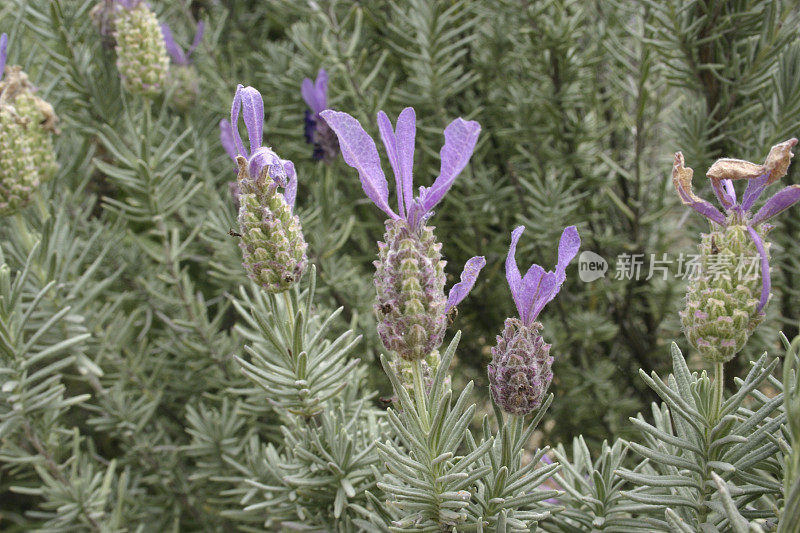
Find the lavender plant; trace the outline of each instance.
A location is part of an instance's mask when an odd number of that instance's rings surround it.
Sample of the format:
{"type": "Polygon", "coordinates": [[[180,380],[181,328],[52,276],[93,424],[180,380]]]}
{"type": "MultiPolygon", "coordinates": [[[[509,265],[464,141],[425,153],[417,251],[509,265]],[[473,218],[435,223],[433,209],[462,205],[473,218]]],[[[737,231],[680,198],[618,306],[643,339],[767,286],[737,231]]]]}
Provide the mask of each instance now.
{"type": "Polygon", "coordinates": [[[0,28],[9,34],[8,63],[25,65],[26,79],[14,102],[0,95],[2,161],[25,162],[10,180],[39,179],[0,227],[0,529],[12,531],[202,530],[207,531],[793,531],[797,523],[797,341],[783,343],[784,358],[774,358],[776,330],[791,321],[792,217],[772,217],[798,197],[793,185],[753,210],[756,193],[778,179],[797,180],[788,162],[794,142],[781,143],[762,165],[724,159],[713,166],[708,187],[719,194],[722,210],[693,195],[683,163],[676,170],[679,196],[712,220],[704,245],[702,277],[687,290],[689,350],[678,350],[682,285],[674,279],[615,279],[614,255],[678,253],[695,236],[663,172],[676,145],[697,165],[728,154],[759,160],[775,142],[796,135],[796,6],[789,2],[511,2],[507,0],[383,3],[362,2],[9,0],[0,5],[0,28]],[[730,250],[756,256],[756,277],[732,285],[714,278],[713,261],[730,250]],[[610,261],[606,279],[582,283],[570,263],[580,247],[610,261]],[[174,42],[200,19],[206,27],[202,61],[174,42]],[[176,93],[195,86],[175,79],[185,65],[204,90],[187,111],[177,108],[176,93]],[[397,202],[391,202],[379,151],[384,151],[397,180],[397,202]],[[535,265],[524,275],[516,267],[516,250],[540,264],[556,264],[551,273],[535,265]],[[367,119],[380,109],[399,114],[396,126],[381,111],[376,128],[367,119]],[[732,191],[739,178],[749,182],[743,196],[732,191]],[[512,299],[502,290],[503,258],[512,299]],[[457,307],[460,332],[447,333],[457,307]],[[229,122],[230,89],[240,80],[229,122]],[[56,111],[64,135],[52,136],[56,111]]]}

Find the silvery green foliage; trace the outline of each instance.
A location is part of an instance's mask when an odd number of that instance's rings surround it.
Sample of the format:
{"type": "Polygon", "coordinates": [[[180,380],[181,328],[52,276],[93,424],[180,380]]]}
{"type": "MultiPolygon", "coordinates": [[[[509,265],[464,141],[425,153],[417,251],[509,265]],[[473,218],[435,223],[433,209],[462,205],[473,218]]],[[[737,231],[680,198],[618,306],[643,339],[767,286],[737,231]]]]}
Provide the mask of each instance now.
{"type": "MultiPolygon", "coordinates": [[[[731,21],[707,25],[689,47],[662,46],[665,28],[676,41],[694,35],[696,19],[687,16],[674,25],[669,16],[700,10],[701,2],[540,2],[458,0],[450,2],[149,1],[156,16],[181,36],[192,35],[199,17],[209,24],[205,39],[192,57],[202,93],[192,108],[180,113],[156,96],[150,103],[121,89],[114,51],[106,47],[90,16],[98,0],[13,0],[0,3],[0,29],[11,35],[10,62],[24,67],[41,98],[53,104],[65,133],[53,139],[59,166],[54,179],[41,185],[23,213],[0,223],[0,529],[64,531],[391,530],[419,502],[411,517],[438,531],[460,520],[458,530],[639,531],[695,528],[699,512],[675,499],[689,495],[719,530],[777,526],[791,532],[798,493],[797,362],[786,367],[783,384],[761,366],[737,388],[759,381],[736,408],[722,435],[735,436],[715,449],[735,470],[658,438],[701,440],[691,424],[676,432],[685,402],[702,413],[709,391],[702,376],[688,378],[699,394],[676,400],[670,392],[646,423],[664,433],[637,433],[644,423],[620,424],[649,394],[630,369],[664,367],[663,338],[677,338],[677,284],[607,279],[609,289],[568,280],[545,328],[564,358],[555,363],[554,401],[527,421],[470,418],[490,412],[485,386],[463,384],[486,364],[481,336],[491,339],[513,306],[506,296],[497,297],[506,230],[524,222],[544,242],[553,242],[554,229],[578,222],[586,242],[609,259],[624,250],[676,251],[683,235],[665,176],[669,152],[707,146],[723,133],[726,153],[759,160],[767,146],[797,132],[798,47],[784,32],[793,26],[786,2],[713,2],[731,21]],[[458,359],[425,409],[461,430],[447,439],[405,443],[402,438],[425,430],[413,404],[386,414],[371,391],[392,386],[372,356],[381,349],[373,317],[372,263],[382,223],[340,161],[316,164],[303,137],[302,81],[323,66],[329,71],[329,102],[369,124],[379,107],[394,113],[412,103],[421,111],[415,179],[428,186],[437,169],[441,130],[454,115],[480,121],[485,130],[475,155],[434,220],[451,267],[480,252],[488,263],[471,299],[461,306],[458,359]],[[270,98],[264,131],[283,156],[296,161],[303,178],[297,209],[319,284],[314,292],[309,273],[286,303],[249,286],[234,236],[235,213],[227,188],[236,171],[219,144],[218,126],[238,80],[257,87],[270,98]],[[561,466],[545,466],[527,435],[555,419],[546,441],[586,431],[589,447],[554,453],[561,466]],[[671,465],[644,457],[649,450],[697,462],[703,489],[675,485],[671,465]],[[695,44],[712,54],[693,76],[670,76],[679,66],[661,64],[661,54],[691,53],[695,44]],[[431,470],[407,471],[409,458],[455,475],[437,487],[431,470]],[[623,431],[626,437],[603,448],[592,443],[623,431]],[[720,100],[736,104],[726,115],[713,111],[720,100]],[[728,70],[724,76],[706,76],[714,64],[728,70]],[[677,108],[688,111],[669,129],[677,108]]],[[[792,229],[776,228],[776,268],[792,264],[792,229]]],[[[743,353],[761,352],[760,339],[752,338],[743,353]]],[[[784,297],[783,315],[797,313],[784,297]]]]}

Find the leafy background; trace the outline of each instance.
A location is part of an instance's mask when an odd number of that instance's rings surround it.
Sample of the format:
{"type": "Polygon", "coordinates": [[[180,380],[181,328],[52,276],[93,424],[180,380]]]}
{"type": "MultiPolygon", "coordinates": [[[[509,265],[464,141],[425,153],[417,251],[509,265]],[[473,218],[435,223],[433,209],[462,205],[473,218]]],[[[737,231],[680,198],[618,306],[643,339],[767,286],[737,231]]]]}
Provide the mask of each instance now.
{"type": "MultiPolygon", "coordinates": [[[[667,372],[672,366],[667,345],[675,339],[687,354],[677,318],[685,285],[678,279],[614,280],[617,255],[692,253],[703,222],[679,204],[669,179],[673,152],[681,149],[699,177],[718,156],[762,161],[771,145],[800,133],[800,8],[790,0],[569,1],[455,0],[394,2],[245,0],[150,1],[160,20],[169,22],[179,42],[190,43],[196,20],[206,20],[208,31],[194,58],[202,94],[187,113],[176,112],[166,98],[147,105],[120,89],[113,50],[104,47],[88,15],[95,2],[79,0],[11,0],[0,7],[0,28],[10,34],[9,64],[21,64],[60,117],[59,174],[25,215],[0,226],[2,259],[13,272],[27,271],[18,291],[26,321],[11,313],[5,318],[11,345],[42,351],[35,363],[7,358],[1,372],[42,382],[22,416],[2,406],[0,469],[0,517],[24,528],[26,510],[56,524],[67,515],[55,511],[83,490],[121,522],[157,516],[164,528],[190,523],[221,527],[231,518],[259,520],[231,509],[243,495],[226,485],[233,464],[243,468],[256,441],[276,430],[275,411],[259,398],[233,361],[248,338],[243,315],[250,298],[237,287],[246,284],[235,239],[228,235],[236,216],[227,186],[235,172],[218,139],[218,121],[226,117],[236,84],[253,85],[265,96],[265,139],[282,157],[295,161],[300,178],[299,213],[317,272],[319,313],[344,306],[332,327],[339,333],[351,327],[364,336],[356,351],[369,372],[355,380],[385,396],[391,391],[376,356],[382,351],[372,317],[372,263],[383,228],[382,214],[364,197],[354,171],[339,160],[328,166],[313,161],[304,137],[300,82],[323,66],[330,73],[329,107],[351,113],[374,135],[377,109],[394,116],[409,105],[418,113],[415,183],[428,186],[437,174],[443,127],[457,116],[479,121],[483,128],[476,154],[433,217],[452,282],[469,256],[485,255],[488,263],[454,323],[463,335],[452,371],[455,390],[474,379],[479,412],[490,411],[485,369],[495,337],[514,311],[502,269],[512,228],[527,225],[517,259],[552,267],[561,228],[576,223],[586,249],[611,260],[606,279],[584,284],[572,266],[563,290],[542,316],[554,363],[553,402],[537,438],[555,445],[581,433],[591,449],[600,449],[600,441],[635,431],[627,420],[657,399],[638,376],[638,368],[667,372]],[[52,466],[67,461],[81,476],[61,479],[52,466]],[[28,492],[47,502],[33,509],[28,492]]],[[[727,375],[741,375],[750,359],[778,345],[777,330],[797,335],[800,270],[796,241],[800,217],[790,210],[772,233],[774,290],[767,320],[727,375]]],[[[798,183],[800,172],[795,164],[784,182],[798,183]]],[[[697,179],[694,186],[708,199],[711,191],[697,179]]]]}

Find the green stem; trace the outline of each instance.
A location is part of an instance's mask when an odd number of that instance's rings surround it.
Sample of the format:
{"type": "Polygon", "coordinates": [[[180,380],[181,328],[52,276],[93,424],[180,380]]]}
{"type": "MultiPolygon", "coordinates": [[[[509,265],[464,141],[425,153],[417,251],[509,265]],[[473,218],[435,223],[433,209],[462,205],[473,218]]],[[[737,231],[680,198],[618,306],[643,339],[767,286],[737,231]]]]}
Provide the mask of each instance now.
{"type": "Polygon", "coordinates": [[[290,330],[293,330],[294,324],[294,311],[292,302],[291,298],[289,294],[289,290],[285,290],[282,294],[288,318],[290,330]]]}
{"type": "Polygon", "coordinates": [[[724,398],[724,367],[722,362],[717,362],[715,365],[714,370],[713,399],[712,411],[714,418],[714,423],[719,420],[724,398]]]}

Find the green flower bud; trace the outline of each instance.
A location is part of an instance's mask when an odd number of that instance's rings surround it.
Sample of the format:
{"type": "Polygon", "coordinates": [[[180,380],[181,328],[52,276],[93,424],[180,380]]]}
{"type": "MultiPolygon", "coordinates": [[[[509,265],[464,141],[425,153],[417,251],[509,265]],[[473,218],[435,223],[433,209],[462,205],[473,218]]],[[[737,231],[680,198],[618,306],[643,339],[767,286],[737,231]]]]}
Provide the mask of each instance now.
{"type": "MultiPolygon", "coordinates": [[[[709,362],[727,362],[742,350],[753,331],[764,318],[764,313],[758,309],[762,283],[759,267],[759,253],[753,240],[748,233],[746,226],[734,224],[702,236],[697,274],[687,289],[685,308],[680,314],[684,332],[691,345],[709,362]]],[[[763,241],[766,231],[762,226],[757,230],[763,241]]],[[[769,243],[765,243],[765,251],[769,252],[769,243]]]]}
{"type": "Polygon", "coordinates": [[[125,88],[132,93],[151,98],[161,93],[164,89],[169,66],[169,60],[162,32],[155,15],[145,2],[133,2],[134,6],[120,10],[114,18],[118,70],[125,88]]]}

